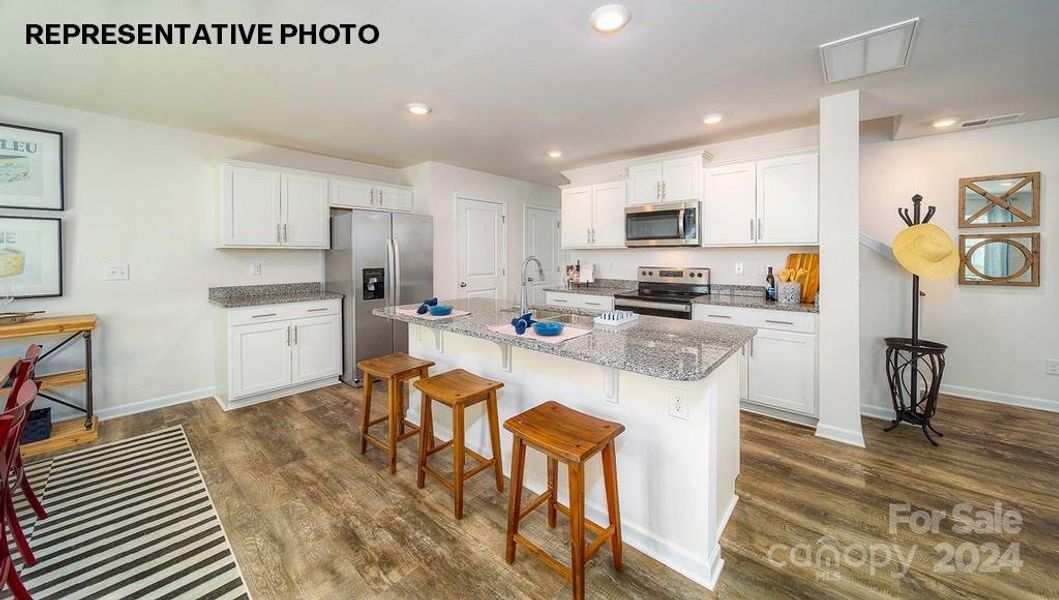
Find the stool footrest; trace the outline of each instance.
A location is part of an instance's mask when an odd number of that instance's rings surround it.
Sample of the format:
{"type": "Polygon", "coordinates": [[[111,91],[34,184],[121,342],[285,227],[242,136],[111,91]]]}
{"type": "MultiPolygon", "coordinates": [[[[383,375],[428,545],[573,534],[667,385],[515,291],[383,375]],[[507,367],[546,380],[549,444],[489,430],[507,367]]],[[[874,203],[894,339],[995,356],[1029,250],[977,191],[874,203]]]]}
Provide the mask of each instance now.
{"type": "Polygon", "coordinates": [[[588,547],[585,552],[585,561],[587,561],[593,557],[603,545],[605,543],[611,539],[615,532],[614,526],[609,526],[601,533],[597,537],[588,547]]]}
{"type": "Polygon", "coordinates": [[[563,565],[550,554],[526,538],[521,533],[516,533],[513,537],[514,541],[521,545],[544,562],[548,566],[563,576],[567,582],[572,582],[572,576],[569,568],[563,565]]]}
{"type": "Polygon", "coordinates": [[[545,492],[526,505],[520,510],[519,519],[520,521],[549,500],[551,495],[550,492],[545,492]]]}
{"type": "Polygon", "coordinates": [[[368,424],[369,427],[389,420],[388,414],[377,418],[369,421],[368,424]]]}
{"type": "Polygon", "coordinates": [[[435,446],[427,451],[427,456],[431,456],[436,453],[441,451],[453,445],[454,441],[451,439],[447,441],[435,446]]]}
{"type": "MultiPolygon", "coordinates": [[[[598,535],[601,535],[608,529],[586,518],[585,517],[584,522],[586,527],[598,535]]],[[[557,511],[563,514],[568,518],[570,517],[569,508],[557,502],[556,503],[556,507],[557,511]]]]}
{"type": "Polygon", "coordinates": [[[441,483],[453,493],[455,490],[453,481],[449,478],[436,471],[428,465],[423,465],[422,468],[425,473],[431,476],[441,483]]]}

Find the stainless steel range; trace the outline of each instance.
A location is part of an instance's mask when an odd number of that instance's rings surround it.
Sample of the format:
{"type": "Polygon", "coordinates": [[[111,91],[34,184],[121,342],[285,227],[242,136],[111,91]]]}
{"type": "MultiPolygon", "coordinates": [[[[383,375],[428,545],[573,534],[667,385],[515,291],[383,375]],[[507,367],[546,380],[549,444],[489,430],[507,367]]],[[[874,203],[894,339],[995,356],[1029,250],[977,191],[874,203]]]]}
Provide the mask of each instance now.
{"type": "Polygon", "coordinates": [[[710,293],[710,269],[705,267],[691,267],[685,268],[644,266],[638,268],[638,289],[634,292],[615,294],[615,308],[621,310],[629,310],[639,314],[661,316],[683,319],[692,319],[692,298],[710,293]]]}

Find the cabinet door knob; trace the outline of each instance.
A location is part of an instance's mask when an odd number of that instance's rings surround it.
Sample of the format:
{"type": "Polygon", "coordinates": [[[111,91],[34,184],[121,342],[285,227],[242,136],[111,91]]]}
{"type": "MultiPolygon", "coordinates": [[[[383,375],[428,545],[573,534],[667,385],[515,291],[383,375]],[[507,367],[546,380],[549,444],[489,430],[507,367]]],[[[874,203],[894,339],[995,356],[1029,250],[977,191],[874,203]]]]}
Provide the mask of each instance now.
{"type": "Polygon", "coordinates": [[[467,287],[467,283],[465,282],[460,282],[459,286],[462,288],[466,288],[467,287]]]}

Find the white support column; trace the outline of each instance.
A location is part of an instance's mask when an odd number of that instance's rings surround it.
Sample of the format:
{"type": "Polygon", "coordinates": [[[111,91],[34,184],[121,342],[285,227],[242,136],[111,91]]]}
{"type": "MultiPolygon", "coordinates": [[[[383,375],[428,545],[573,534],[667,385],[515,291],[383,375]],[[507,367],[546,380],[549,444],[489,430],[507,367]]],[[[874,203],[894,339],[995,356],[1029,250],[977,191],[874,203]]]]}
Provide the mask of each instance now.
{"type": "Polygon", "coordinates": [[[859,248],[859,90],[820,98],[819,224],[820,228],[820,302],[818,359],[820,420],[815,435],[857,446],[864,446],[860,417],[859,248]]]}

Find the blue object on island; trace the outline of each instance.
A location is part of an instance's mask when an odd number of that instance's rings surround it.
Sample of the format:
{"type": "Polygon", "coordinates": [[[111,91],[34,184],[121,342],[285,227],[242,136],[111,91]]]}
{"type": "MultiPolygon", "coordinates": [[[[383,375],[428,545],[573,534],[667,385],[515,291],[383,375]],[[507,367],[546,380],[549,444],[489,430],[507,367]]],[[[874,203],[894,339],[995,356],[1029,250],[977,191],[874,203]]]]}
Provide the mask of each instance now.
{"type": "Polygon", "coordinates": [[[437,306],[438,304],[438,300],[436,297],[432,297],[423,301],[423,304],[428,306],[430,307],[437,306]]]}
{"type": "Polygon", "coordinates": [[[434,316],[446,316],[452,313],[453,307],[449,305],[436,305],[430,307],[429,312],[434,316]]]}
{"type": "Polygon", "coordinates": [[[550,321],[538,321],[533,324],[533,328],[536,333],[541,336],[558,336],[563,330],[564,324],[560,322],[550,321]]]}
{"type": "Polygon", "coordinates": [[[417,308],[416,313],[420,315],[423,315],[430,311],[430,307],[428,304],[424,303],[417,308]]]}
{"type": "Polygon", "coordinates": [[[526,320],[520,318],[516,318],[513,323],[513,326],[517,335],[523,335],[526,331],[529,326],[526,320]]]}

